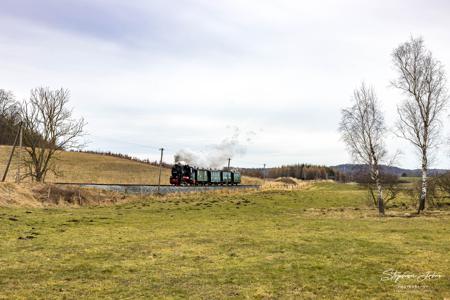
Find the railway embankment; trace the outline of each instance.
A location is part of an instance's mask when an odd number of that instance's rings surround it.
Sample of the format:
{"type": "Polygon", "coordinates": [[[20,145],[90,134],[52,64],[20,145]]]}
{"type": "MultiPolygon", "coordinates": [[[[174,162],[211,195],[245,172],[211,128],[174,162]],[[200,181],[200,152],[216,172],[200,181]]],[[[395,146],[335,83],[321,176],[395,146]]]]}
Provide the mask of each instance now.
{"type": "Polygon", "coordinates": [[[127,184],[105,184],[83,183],[58,183],[57,186],[75,186],[116,192],[128,194],[163,194],[178,193],[201,192],[215,191],[219,190],[230,189],[234,190],[253,189],[257,189],[261,186],[257,185],[226,185],[204,186],[182,186],[162,185],[158,187],[158,185],[149,185],[127,184]]]}

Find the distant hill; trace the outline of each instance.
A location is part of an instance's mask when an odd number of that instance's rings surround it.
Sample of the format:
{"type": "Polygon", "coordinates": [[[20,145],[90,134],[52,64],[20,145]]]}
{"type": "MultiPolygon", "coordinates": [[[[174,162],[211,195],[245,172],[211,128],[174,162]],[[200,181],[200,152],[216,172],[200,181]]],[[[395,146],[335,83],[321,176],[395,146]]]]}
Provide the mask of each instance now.
{"type": "MultiPolygon", "coordinates": [[[[58,156],[58,165],[59,177],[49,173],[46,182],[71,182],[106,183],[155,184],[158,182],[159,168],[149,164],[133,161],[128,159],[90,153],[66,152],[60,152],[58,156]]],[[[2,175],[11,149],[11,146],[0,146],[0,171],[2,175]]],[[[7,181],[12,182],[17,170],[17,159],[16,155],[13,159],[7,181]]],[[[162,184],[169,184],[170,169],[162,168],[162,184]]]]}
{"type": "MultiPolygon", "coordinates": [[[[381,172],[388,174],[399,176],[416,177],[421,176],[421,169],[405,169],[393,166],[389,166],[381,165],[381,172]]],[[[343,164],[335,166],[330,167],[348,175],[364,172],[367,167],[366,165],[358,164],[343,164]]],[[[450,170],[444,169],[429,169],[429,174],[430,176],[442,174],[449,172],[450,170]]]]}
{"type": "MultiPolygon", "coordinates": [[[[67,152],[61,151],[58,156],[58,171],[61,173],[57,176],[50,174],[46,180],[47,183],[56,182],[85,183],[113,183],[136,184],[158,184],[159,167],[154,165],[150,162],[142,162],[125,155],[113,154],[115,155],[94,153],[74,152],[67,152]]],[[[0,174],[2,176],[11,150],[11,146],[0,146],[0,174]]],[[[17,170],[17,157],[15,156],[12,161],[7,181],[12,183],[17,170]]],[[[172,170],[165,165],[162,169],[161,184],[169,184],[169,178],[172,170]]],[[[262,180],[245,176],[241,179],[243,184],[260,184],[262,180]]]]}

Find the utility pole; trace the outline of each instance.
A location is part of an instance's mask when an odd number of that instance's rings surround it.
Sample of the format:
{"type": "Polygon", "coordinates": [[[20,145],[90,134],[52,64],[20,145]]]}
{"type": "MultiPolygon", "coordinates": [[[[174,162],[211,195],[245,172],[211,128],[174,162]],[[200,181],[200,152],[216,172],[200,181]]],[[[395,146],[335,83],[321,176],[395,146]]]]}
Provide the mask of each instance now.
{"type": "Polygon", "coordinates": [[[263,177],[265,183],[266,177],[266,165],[264,162],[263,169],[263,177]]]}
{"type": "Polygon", "coordinates": [[[157,193],[160,194],[160,190],[161,178],[162,168],[162,164],[163,154],[164,148],[160,148],[159,150],[161,151],[160,162],[159,167],[159,171],[158,186],[157,193]]]}
{"type": "Polygon", "coordinates": [[[19,133],[19,140],[18,159],[17,173],[16,182],[19,183],[20,183],[21,179],[21,163],[22,155],[23,137],[23,128],[24,127],[20,126],[19,133]]]}
{"type": "Polygon", "coordinates": [[[22,122],[20,123],[19,124],[19,130],[16,135],[15,138],[12,150],[11,151],[7,165],[5,171],[3,175],[2,181],[3,183],[6,179],[12,159],[17,143],[18,137],[19,139],[19,134],[21,130],[22,126],[22,122]]]}
{"type": "Polygon", "coordinates": [[[228,165],[227,169],[229,172],[230,168],[230,164],[231,158],[228,158],[228,165]]]}

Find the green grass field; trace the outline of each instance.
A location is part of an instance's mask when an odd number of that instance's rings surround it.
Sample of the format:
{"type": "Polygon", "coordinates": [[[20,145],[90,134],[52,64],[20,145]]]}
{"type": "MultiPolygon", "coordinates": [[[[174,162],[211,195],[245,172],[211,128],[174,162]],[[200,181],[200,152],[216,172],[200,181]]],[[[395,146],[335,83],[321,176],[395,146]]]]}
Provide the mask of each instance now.
{"type": "Polygon", "coordinates": [[[368,205],[366,192],[354,185],[318,183],[296,191],[271,190],[265,191],[173,195],[160,198],[150,197],[131,203],[102,207],[29,209],[25,208],[0,208],[0,299],[25,299],[36,298],[49,299],[114,298],[119,299],[178,298],[211,299],[220,298],[363,299],[442,299],[450,297],[449,271],[450,267],[450,217],[447,211],[431,211],[419,217],[405,217],[405,213],[413,210],[388,210],[389,217],[380,218],[368,205]],[[383,272],[389,269],[420,275],[430,271],[446,277],[428,279],[418,282],[414,279],[403,279],[398,282],[382,281],[383,272]]]}

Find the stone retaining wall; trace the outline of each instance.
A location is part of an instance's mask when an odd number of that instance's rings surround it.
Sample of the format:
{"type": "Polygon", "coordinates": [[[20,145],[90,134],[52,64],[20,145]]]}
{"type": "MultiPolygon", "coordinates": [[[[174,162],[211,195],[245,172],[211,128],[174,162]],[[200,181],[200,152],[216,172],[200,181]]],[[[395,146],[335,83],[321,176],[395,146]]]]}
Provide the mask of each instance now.
{"type": "MultiPolygon", "coordinates": [[[[170,186],[164,185],[160,187],[160,194],[176,193],[197,192],[204,192],[213,190],[232,189],[257,189],[260,187],[257,185],[248,185],[226,186],[170,186]]],[[[125,193],[148,194],[154,194],[158,192],[158,186],[150,185],[112,185],[82,184],[77,185],[79,186],[100,189],[104,190],[121,192],[125,193]]]]}

